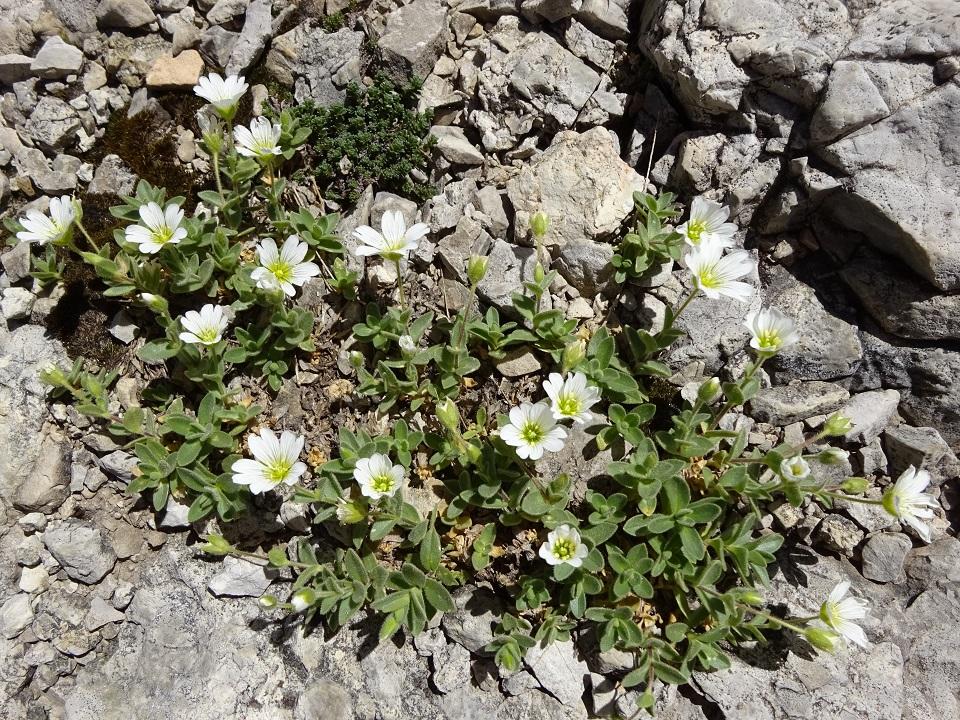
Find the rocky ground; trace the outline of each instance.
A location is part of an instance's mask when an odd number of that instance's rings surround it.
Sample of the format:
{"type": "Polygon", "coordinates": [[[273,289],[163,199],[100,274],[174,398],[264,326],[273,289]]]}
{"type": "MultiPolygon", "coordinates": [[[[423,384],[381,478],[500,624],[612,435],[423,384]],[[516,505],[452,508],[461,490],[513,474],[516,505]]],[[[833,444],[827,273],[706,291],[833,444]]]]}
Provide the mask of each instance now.
{"type": "MultiPolygon", "coordinates": [[[[138,176],[184,188],[204,181],[208,161],[195,142],[189,89],[205,68],[247,73],[258,101],[286,86],[296,99],[332,103],[377,65],[399,78],[425,77],[421,107],[434,109],[433,198],[423,205],[372,190],[347,212],[342,230],[379,218],[389,206],[430,223],[432,233],[414,260],[425,296],[464,297],[463,257],[487,252],[492,271],[479,289],[484,302],[502,308],[533,267],[523,236],[528,214],[543,208],[555,219],[548,241],[562,280],[552,290],[553,305],[588,323],[610,312],[610,242],[645,180],[687,198],[703,193],[734,206],[740,241],[762,257],[755,304],[772,303],[797,320],[802,340],[770,370],[770,387],[732,420],[760,447],[798,436],[838,408],[853,418],[851,469],[884,485],[911,463],[930,470],[941,504],[929,546],[868,507],[772,506],[764,522],[789,535],[774,575],[773,598],[793,613],[810,614],[837,580],[846,578],[873,607],[866,629],[873,645],[824,658],[783,641],[734,658],[734,668],[661,693],[658,716],[679,719],[823,718],[913,720],[960,717],[960,541],[956,540],[960,436],[960,74],[960,9],[951,0],[473,0],[353,3],[325,0],[0,0],[0,202],[10,216],[62,193],[76,193],[93,213],[98,199],[130,192],[138,176]]],[[[0,654],[4,718],[109,719],[576,718],[633,714],[637,695],[615,684],[626,658],[596,652],[589,637],[529,653],[525,670],[505,678],[483,653],[498,599],[481,587],[458,591],[458,610],[416,640],[376,645],[376,627],[362,622],[330,638],[265,616],[252,599],[283,579],[243,560],[206,561],[193,549],[202,526],[191,529],[177,503],[158,516],[124,491],[136,461],[68,406],[49,403],[36,375],[45,364],[82,353],[107,366],[126,368],[141,338],[135,317],[89,300],[82,277],[51,293],[31,282],[26,245],[4,250],[0,282],[0,654]]],[[[694,338],[671,353],[676,385],[743,362],[743,306],[699,300],[681,318],[694,338]]],[[[655,326],[682,289],[680,274],[664,273],[621,296],[614,311],[621,321],[655,326]]],[[[337,365],[333,356],[303,365],[270,411],[295,423],[317,409],[308,386],[337,365]]],[[[302,508],[286,503],[247,523],[247,534],[303,527],[302,508]]],[[[517,380],[537,369],[535,357],[519,357],[500,369],[517,380]]],[[[137,403],[137,381],[128,377],[114,389],[119,407],[137,403]]],[[[316,300],[321,327],[333,327],[332,310],[316,300]]]]}

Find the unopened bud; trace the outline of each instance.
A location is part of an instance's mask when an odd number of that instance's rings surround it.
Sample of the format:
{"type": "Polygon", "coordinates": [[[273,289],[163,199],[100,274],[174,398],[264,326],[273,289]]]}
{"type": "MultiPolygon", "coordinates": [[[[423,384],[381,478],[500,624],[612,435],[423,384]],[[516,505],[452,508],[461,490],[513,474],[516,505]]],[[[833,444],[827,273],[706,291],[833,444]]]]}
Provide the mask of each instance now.
{"type": "Polygon", "coordinates": [[[273,595],[263,595],[258,599],[258,603],[262,609],[271,609],[277,606],[279,600],[273,595]]]}
{"type": "Polygon", "coordinates": [[[345,525],[355,524],[363,521],[366,517],[366,508],[362,501],[342,499],[337,504],[336,511],[336,515],[339,521],[345,525]]]}
{"type": "Polygon", "coordinates": [[[351,351],[349,355],[349,359],[351,366],[355,369],[359,369],[364,366],[365,359],[362,353],[358,351],[351,351]]]}
{"type": "Polygon", "coordinates": [[[740,593],[739,598],[745,604],[753,606],[759,606],[763,604],[764,600],[763,596],[758,592],[754,590],[746,590],[740,593]]]}
{"type": "Polygon", "coordinates": [[[162,314],[166,314],[168,310],[168,302],[161,296],[151,293],[145,292],[140,295],[141,302],[151,310],[156,313],[162,314]]]}
{"type": "Polygon", "coordinates": [[[442,425],[451,432],[455,432],[459,430],[461,418],[457,406],[450,398],[446,398],[435,406],[436,416],[442,425]]]}
{"type": "Polygon", "coordinates": [[[311,588],[304,588],[293,594],[290,602],[296,612],[302,612],[315,603],[317,598],[316,594],[311,588]]]}
{"type": "Polygon", "coordinates": [[[840,464],[847,460],[849,456],[848,452],[839,448],[834,447],[830,447],[820,453],[817,457],[817,461],[823,464],[830,465],[840,464]]]}
{"type": "Polygon", "coordinates": [[[709,405],[719,398],[721,391],[721,384],[719,378],[712,377],[703,382],[698,391],[698,399],[704,404],[709,405]]]}
{"type": "Polygon", "coordinates": [[[824,423],[822,430],[822,436],[841,436],[847,434],[853,427],[851,420],[847,417],[838,412],[830,416],[824,423]]]}
{"type": "Polygon", "coordinates": [[[870,485],[869,481],[862,477],[848,477],[841,483],[840,488],[843,491],[850,494],[861,494],[865,492],[870,485]]]}
{"type": "Polygon", "coordinates": [[[406,334],[399,337],[398,343],[401,352],[405,358],[411,358],[416,352],[416,346],[411,336],[406,334]]]}
{"type": "Polygon", "coordinates": [[[572,371],[584,360],[586,356],[587,344],[584,340],[580,339],[568,343],[565,347],[561,359],[561,372],[566,373],[572,371]]]}
{"type": "Polygon", "coordinates": [[[536,212],[530,217],[529,224],[530,229],[533,235],[538,238],[543,238],[546,234],[549,228],[550,222],[549,216],[542,210],[536,212]]]}
{"type": "Polygon", "coordinates": [[[51,363],[47,365],[40,371],[39,376],[42,383],[56,387],[64,386],[67,382],[66,375],[61,368],[51,363]]]}
{"type": "Polygon", "coordinates": [[[834,652],[839,642],[839,636],[833,631],[817,627],[807,627],[804,632],[806,640],[812,645],[818,649],[829,652],[834,652]]]}
{"type": "Polygon", "coordinates": [[[467,274],[471,285],[477,285],[485,276],[488,265],[488,257],[484,256],[471,256],[467,262],[467,274]]]}

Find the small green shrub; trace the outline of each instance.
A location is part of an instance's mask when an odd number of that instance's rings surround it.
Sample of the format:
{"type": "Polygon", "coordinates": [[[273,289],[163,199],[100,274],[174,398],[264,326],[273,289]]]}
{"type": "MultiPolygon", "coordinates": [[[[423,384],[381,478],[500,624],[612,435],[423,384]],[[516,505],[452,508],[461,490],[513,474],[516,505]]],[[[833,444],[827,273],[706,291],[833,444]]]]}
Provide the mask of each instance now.
{"type": "Polygon", "coordinates": [[[367,185],[423,201],[432,194],[432,189],[427,183],[414,183],[408,175],[413,169],[426,170],[430,141],[427,134],[431,121],[430,114],[414,111],[422,83],[414,79],[404,86],[398,86],[382,75],[368,90],[355,85],[348,86],[345,101],[322,109],[310,100],[292,109],[292,115],[305,127],[311,129],[311,146],[307,161],[321,188],[334,200],[354,202],[367,185]]]}

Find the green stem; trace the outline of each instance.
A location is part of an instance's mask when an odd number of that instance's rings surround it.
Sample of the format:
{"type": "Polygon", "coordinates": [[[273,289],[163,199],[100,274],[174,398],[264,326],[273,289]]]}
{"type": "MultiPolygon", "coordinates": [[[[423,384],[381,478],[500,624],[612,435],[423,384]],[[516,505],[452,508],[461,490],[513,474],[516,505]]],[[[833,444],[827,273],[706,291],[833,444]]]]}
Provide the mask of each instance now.
{"type": "MultiPolygon", "coordinates": [[[[727,401],[713,418],[707,430],[714,430],[726,413],[730,411],[735,404],[731,401],[727,401]]],[[[744,384],[753,378],[756,373],[762,366],[767,356],[761,355],[749,368],[740,383],[744,384]]]]}
{"type": "Polygon", "coordinates": [[[87,231],[83,225],[79,218],[75,222],[77,227],[86,240],[94,250],[96,252],[99,254],[101,248],[93,239],[87,231]]]}
{"type": "Polygon", "coordinates": [[[212,161],[216,187],[222,201],[224,195],[220,171],[219,160],[220,151],[212,153],[212,161]]]}
{"type": "Polygon", "coordinates": [[[407,309],[403,281],[403,276],[401,268],[401,259],[398,257],[393,259],[393,260],[397,275],[397,282],[400,306],[402,311],[406,311],[407,309]]]}
{"type": "Polygon", "coordinates": [[[681,304],[672,315],[670,322],[666,323],[664,329],[668,329],[672,328],[675,321],[698,295],[700,291],[698,287],[694,287],[686,299],[681,304]]]}

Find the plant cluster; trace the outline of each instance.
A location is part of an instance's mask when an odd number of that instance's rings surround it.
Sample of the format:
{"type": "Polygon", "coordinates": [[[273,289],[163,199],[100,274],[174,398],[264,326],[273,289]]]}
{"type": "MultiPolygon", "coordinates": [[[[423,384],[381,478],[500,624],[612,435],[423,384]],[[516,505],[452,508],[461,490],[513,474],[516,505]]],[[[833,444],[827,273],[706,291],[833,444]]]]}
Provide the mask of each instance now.
{"type": "Polygon", "coordinates": [[[376,190],[388,191],[423,201],[432,194],[431,186],[411,180],[411,171],[426,172],[431,141],[427,134],[430,127],[430,114],[415,111],[421,83],[414,79],[400,87],[384,76],[379,76],[371,87],[364,89],[354,83],[347,87],[345,101],[326,107],[318,107],[310,100],[294,108],[293,115],[305,127],[312,131],[312,142],[307,157],[310,171],[329,199],[354,203],[368,185],[373,185],[376,190]]]}
{"type": "MultiPolygon", "coordinates": [[[[110,247],[80,248],[72,230],[85,236],[79,205],[67,197],[51,203],[50,215],[32,212],[21,221],[20,240],[66,246],[96,268],[111,294],[150,309],[164,335],[142,347],[144,360],[167,364],[171,382],[183,388],[114,418],[105,397],[114,374],[49,368],[44,379],[133,447],[140,464],[131,491],[150,491],[157,509],[172,495],[192,497],[191,520],[214,512],[226,522],[244,511],[251,496],[282,488],[313,509],[314,537],[258,555],[210,534],[205,552],[250,557],[296,575],[287,600],[265,595],[261,603],[337,629],[365,610],[381,616],[380,637],[421,632],[436,614],[454,610],[451,589],[483,578],[512,599],[487,649],[505,670],[517,669],[528,649],[592,628],[602,651],[617,648],[636,658],[622,684],[643,687],[642,706],[652,707],[654,682],[687,683],[691,672],[729,667],[728,648],[784,630],[800,634],[817,648],[831,650],[844,640],[867,643],[859,624],[867,608],[841,585],[825,600],[817,617],[788,618],[764,608],[763,591],[782,536],[761,526],[762,509],[772,500],[876,503],[929,540],[929,474],[910,468],[877,502],[862,497],[869,483],[860,477],[827,484],[818,471],[845,458],[828,440],[850,431],[850,420],[835,414],[805,440],[764,451],[749,446],[746,430],[722,430],[723,416],[758,393],[762,364],[798,340],[793,322],[774,307],[747,315],[753,359],[737,377],[704,379],[695,392],[671,399],[677,411],[651,400],[651,384],[671,375],[663,355],[683,334],[675,322],[697,296],[750,299],[754,288],[742,280],[756,268],[750,253],[732,247],[734,230],[725,207],[697,197],[684,224],[672,226],[681,213],[671,196],[638,194],[635,231],[626,236],[614,261],[621,282],[682,256],[690,288],[656,333],[627,326],[616,334],[602,326],[591,332],[543,302],[553,278],[541,244],[550,219],[538,212],[530,221],[537,259],[532,277],[512,299],[514,318],[504,323],[495,309],[475,313],[476,289],[488,270],[486,257],[471,257],[465,266],[471,297],[453,318],[415,313],[404,289],[404,260],[429,231],[422,223],[408,227],[400,213],[387,212],[380,228],[357,228],[357,255],[394,265],[397,295],[372,299],[352,333],[360,348],[350,356],[359,381],[357,393],[375,400],[387,431],[341,428],[336,456],[310,473],[301,459],[306,439],[295,431],[254,428],[261,409],[240,401],[229,380],[247,373],[275,389],[297,351],[311,349],[312,316],[287,304],[307,278],[322,275],[331,287],[353,288],[342,265],[323,273],[343,246],[333,234],[334,220],[288,209],[279,170],[307,135],[291,114],[222,132],[244,87],[241,79],[212,77],[197,89],[221,117],[205,121],[204,142],[212,156],[217,188],[199,195],[207,208],[185,219],[178,198],[165,199],[163,190],[144,185],[113,212],[129,222],[110,247]],[[510,347],[536,352],[548,370],[539,390],[513,407],[487,407],[469,393],[494,375],[493,364],[510,347]],[[572,442],[575,432],[587,432],[599,449],[611,449],[608,478],[595,478],[579,498],[569,474],[548,472],[547,458],[572,442]],[[412,502],[411,486],[436,498],[428,504],[412,502]]],[[[38,259],[37,273],[52,274],[45,260],[38,259]]]]}

